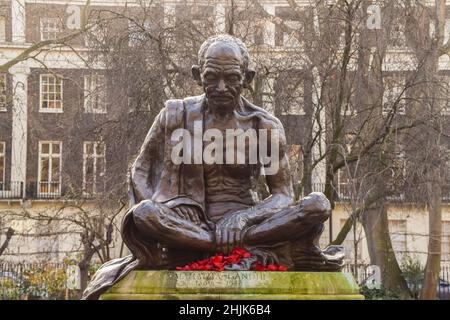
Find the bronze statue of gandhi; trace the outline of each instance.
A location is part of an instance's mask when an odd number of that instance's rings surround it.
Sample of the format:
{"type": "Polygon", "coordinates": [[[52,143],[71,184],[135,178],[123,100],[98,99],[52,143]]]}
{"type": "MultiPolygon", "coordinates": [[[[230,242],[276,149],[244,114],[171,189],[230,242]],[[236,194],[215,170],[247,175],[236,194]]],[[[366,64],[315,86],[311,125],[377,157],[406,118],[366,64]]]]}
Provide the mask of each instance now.
{"type": "Polygon", "coordinates": [[[282,124],[278,119],[263,109],[254,105],[242,96],[243,89],[249,86],[256,73],[249,67],[250,59],[246,46],[238,39],[229,35],[220,35],[209,38],[202,44],[198,56],[198,65],[192,67],[193,78],[203,88],[204,94],[200,96],[169,100],[156,118],[144,141],[139,154],[131,169],[130,182],[131,207],[124,217],[122,228],[122,237],[132,255],[107,262],[97,272],[84,294],[84,299],[94,299],[133,269],[172,269],[219,252],[227,254],[235,247],[244,247],[265,263],[276,263],[286,265],[290,270],[305,271],[336,271],[342,269],[343,257],[342,247],[332,246],[322,251],[318,246],[318,241],[330,212],[330,203],[322,193],[312,193],[297,203],[293,201],[293,190],[286,150],[286,140],[282,124]],[[262,172],[270,195],[261,201],[256,199],[254,190],[262,172]],[[232,142],[240,141],[241,145],[227,141],[218,142],[220,137],[230,137],[229,132],[237,133],[232,142]],[[187,143],[178,138],[195,137],[187,143]],[[248,133],[247,139],[239,139],[238,135],[248,133]],[[236,161],[239,154],[243,155],[240,161],[236,161]],[[209,156],[202,153],[209,150],[209,156]],[[270,163],[261,159],[270,159],[270,163]]]}

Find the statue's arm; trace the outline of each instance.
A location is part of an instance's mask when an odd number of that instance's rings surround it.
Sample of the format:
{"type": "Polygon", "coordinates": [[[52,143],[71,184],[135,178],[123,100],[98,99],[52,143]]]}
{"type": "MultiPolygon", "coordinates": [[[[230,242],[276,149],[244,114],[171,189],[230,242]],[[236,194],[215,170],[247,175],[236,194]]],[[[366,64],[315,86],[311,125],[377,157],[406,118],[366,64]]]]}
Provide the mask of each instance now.
{"type": "Polygon", "coordinates": [[[162,163],[164,149],[160,146],[164,146],[165,136],[166,108],[164,108],[155,119],[141,147],[139,154],[131,168],[131,186],[133,189],[134,202],[137,203],[145,199],[150,199],[155,191],[156,186],[154,182],[160,178],[156,176],[161,171],[155,166],[160,166],[162,163]]]}

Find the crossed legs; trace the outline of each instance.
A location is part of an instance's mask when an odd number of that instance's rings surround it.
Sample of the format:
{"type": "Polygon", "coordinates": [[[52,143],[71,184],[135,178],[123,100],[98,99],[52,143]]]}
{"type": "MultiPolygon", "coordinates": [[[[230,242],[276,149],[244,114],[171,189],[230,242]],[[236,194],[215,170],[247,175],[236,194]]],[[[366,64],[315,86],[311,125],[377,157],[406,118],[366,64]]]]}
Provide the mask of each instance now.
{"type": "MultiPolygon", "coordinates": [[[[329,216],[329,204],[323,195],[313,194],[303,199],[298,205],[283,209],[258,224],[249,227],[245,234],[243,245],[254,247],[271,245],[288,241],[299,241],[311,244],[317,236],[317,230],[329,216]]],[[[162,204],[149,200],[144,200],[133,209],[133,218],[139,232],[145,234],[170,247],[201,252],[215,252],[216,248],[214,232],[204,223],[194,223],[187,219],[180,218],[174,210],[162,204]]]]}

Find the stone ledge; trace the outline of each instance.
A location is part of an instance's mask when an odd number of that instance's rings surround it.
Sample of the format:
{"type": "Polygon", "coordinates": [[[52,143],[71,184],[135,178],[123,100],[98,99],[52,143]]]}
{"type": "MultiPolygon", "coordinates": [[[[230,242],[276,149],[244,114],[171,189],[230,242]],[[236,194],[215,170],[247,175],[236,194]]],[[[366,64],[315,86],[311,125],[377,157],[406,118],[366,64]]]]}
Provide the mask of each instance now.
{"type": "Polygon", "coordinates": [[[235,299],[250,300],[314,300],[355,299],[360,300],[364,298],[359,293],[359,289],[351,274],[338,272],[266,272],[244,271],[213,272],[203,271],[165,271],[133,271],[102,295],[100,299],[107,300],[169,300],[176,299],[197,300],[204,299],[231,300],[235,299]]]}

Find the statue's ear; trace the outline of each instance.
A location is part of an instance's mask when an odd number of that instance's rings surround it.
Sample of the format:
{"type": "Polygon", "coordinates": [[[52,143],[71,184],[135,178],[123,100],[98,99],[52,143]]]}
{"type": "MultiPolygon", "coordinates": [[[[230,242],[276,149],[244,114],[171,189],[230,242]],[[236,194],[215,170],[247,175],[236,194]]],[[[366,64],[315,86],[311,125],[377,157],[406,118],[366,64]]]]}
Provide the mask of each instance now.
{"type": "Polygon", "coordinates": [[[192,74],[194,79],[200,87],[201,85],[202,87],[201,74],[200,67],[197,65],[193,65],[191,69],[192,74]]]}
{"type": "Polygon", "coordinates": [[[253,80],[253,79],[255,76],[255,70],[248,68],[245,72],[244,81],[243,86],[244,84],[244,88],[248,88],[253,80]]]}

